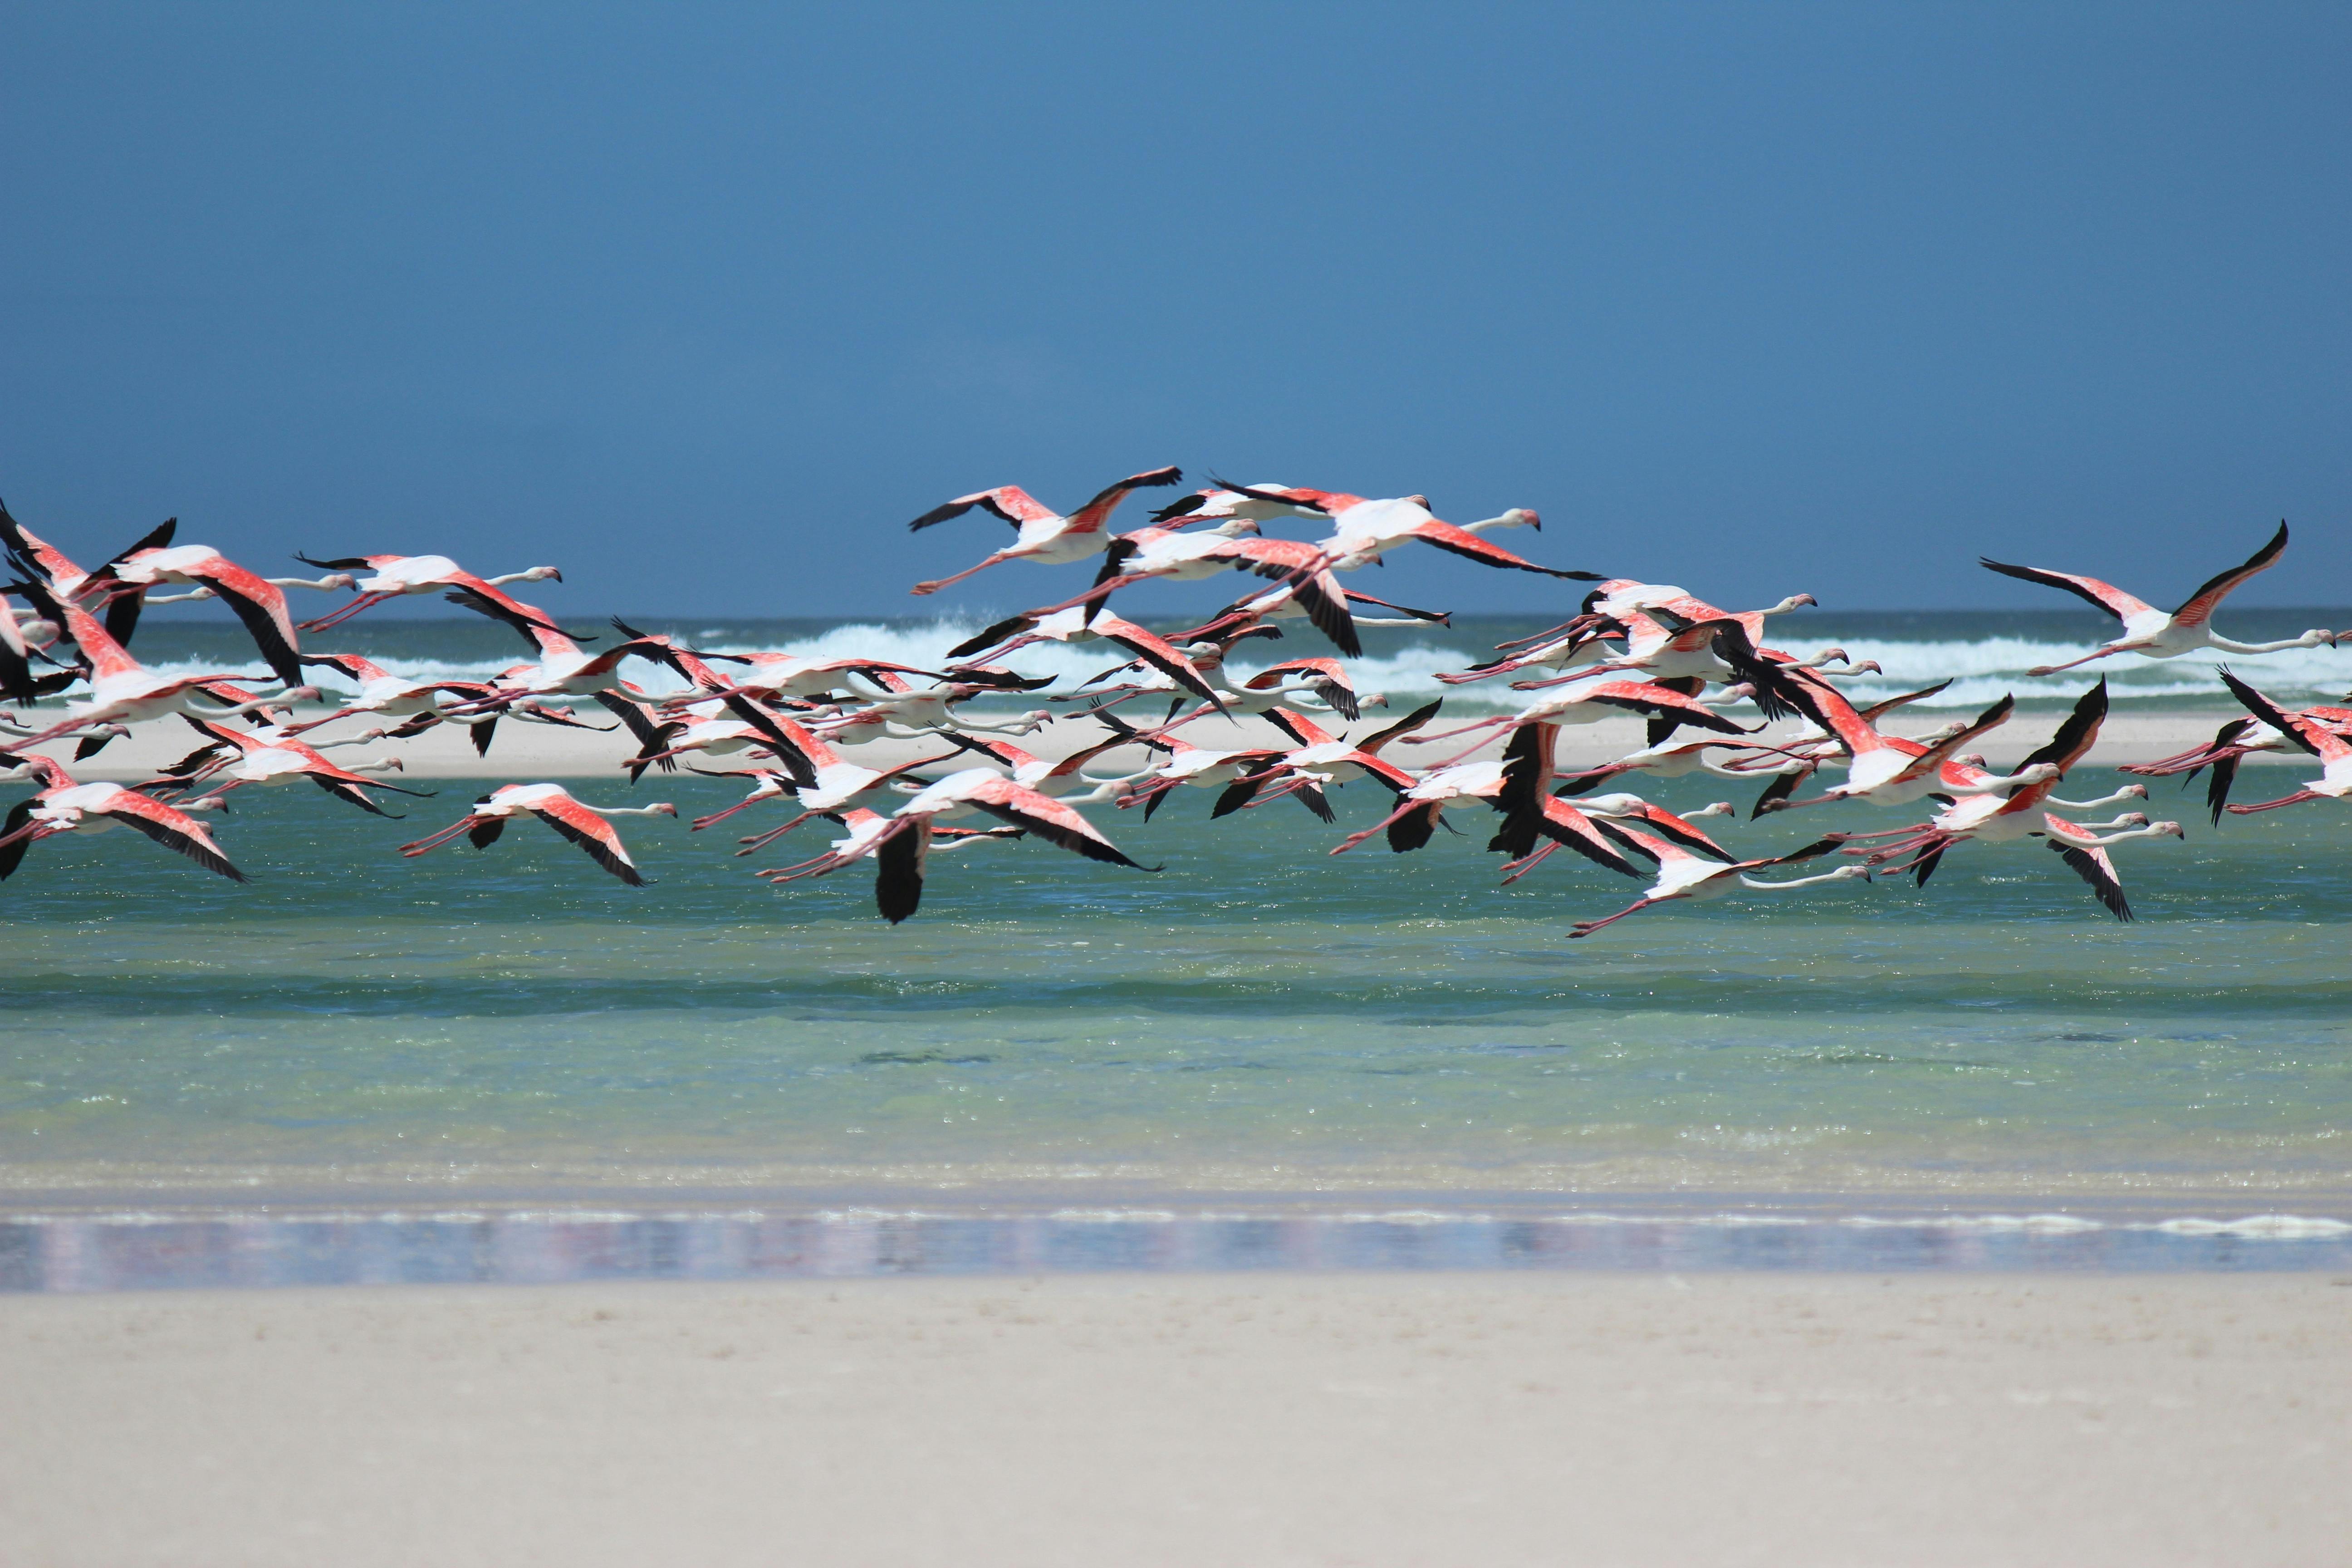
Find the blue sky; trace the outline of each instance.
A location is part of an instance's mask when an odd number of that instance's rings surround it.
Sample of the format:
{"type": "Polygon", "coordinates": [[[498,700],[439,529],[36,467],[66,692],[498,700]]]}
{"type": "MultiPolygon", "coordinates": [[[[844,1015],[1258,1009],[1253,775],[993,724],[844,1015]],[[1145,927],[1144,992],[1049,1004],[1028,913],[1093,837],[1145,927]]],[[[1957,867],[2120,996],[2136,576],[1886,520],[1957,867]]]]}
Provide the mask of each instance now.
{"type": "MultiPolygon", "coordinates": [[[[6,245],[0,254],[0,493],[28,524],[101,554],[163,516],[236,555],[446,551],[483,572],[561,563],[568,612],[855,614],[1043,604],[1072,593],[1071,571],[1005,566],[930,602],[904,588],[977,560],[1004,531],[980,518],[909,537],[903,521],[953,493],[1009,481],[1066,506],[1127,472],[1161,464],[1378,494],[1425,492],[1457,521],[1533,505],[1548,527],[1500,538],[1550,564],[1671,580],[1741,606],[1808,589],[1830,608],[2051,604],[2057,597],[1976,570],[1979,552],[2105,574],[2168,604],[2291,519],[2297,542],[2249,602],[2352,602],[2351,10],[2315,6],[1891,5],[278,6],[0,5],[6,245]]],[[[1372,591],[1466,611],[1558,604],[1563,584],[1401,552],[1372,591]]]]}

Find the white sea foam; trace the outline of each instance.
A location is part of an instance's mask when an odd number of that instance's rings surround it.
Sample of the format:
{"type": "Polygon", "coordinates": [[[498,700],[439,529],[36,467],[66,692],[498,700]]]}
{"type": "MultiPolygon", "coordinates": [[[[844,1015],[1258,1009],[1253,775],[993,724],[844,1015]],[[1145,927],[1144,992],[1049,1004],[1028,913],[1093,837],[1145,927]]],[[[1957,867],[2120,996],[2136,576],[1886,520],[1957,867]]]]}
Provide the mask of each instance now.
{"type": "MultiPolygon", "coordinates": [[[[1842,683],[1859,702],[1874,701],[1950,678],[1950,687],[1916,705],[1923,710],[1978,709],[2012,692],[2021,700],[2071,700],[2104,673],[2117,699],[2182,699],[2230,706],[2214,671],[2225,663],[2280,700],[2342,699],[2352,687],[2352,647],[2292,649],[2263,656],[2232,656],[2207,650],[2160,662],[2126,655],[2051,677],[2031,678],[2024,671],[2081,657],[2095,645],[1999,637],[1972,639],[1906,640],[1840,637],[1833,620],[1780,634],[1780,645],[1806,656],[1827,645],[1842,646],[1853,659],[1877,662],[1885,672],[1842,683]]],[[[1538,699],[1500,680],[1449,687],[1434,678],[1496,657],[1494,650],[1461,629],[1433,628],[1400,649],[1348,661],[1359,691],[1388,693],[1392,712],[1441,695],[1454,711],[1509,710],[1538,699]]],[[[942,668],[950,649],[977,633],[985,622],[949,617],[914,625],[847,623],[808,637],[766,644],[741,642],[724,628],[709,628],[698,647],[719,654],[775,650],[810,658],[864,658],[931,669],[942,668]]],[[[1125,660],[1113,644],[1042,644],[1022,648],[1006,662],[1024,676],[1056,678],[1055,694],[1066,692],[1125,660]]],[[[521,661],[507,655],[470,660],[386,656],[374,660],[394,675],[413,679],[487,679],[521,661]]],[[[1294,626],[1282,644],[1245,644],[1233,668],[1242,679],[1286,658],[1328,656],[1332,651],[1311,631],[1294,626]]],[[[667,669],[636,660],[626,667],[628,679],[649,692],[667,693],[682,686],[667,669]]],[[[220,668],[215,661],[161,661],[150,668],[165,674],[205,673],[220,668]]],[[[352,683],[321,669],[313,677],[329,690],[350,690],[352,683]]]]}

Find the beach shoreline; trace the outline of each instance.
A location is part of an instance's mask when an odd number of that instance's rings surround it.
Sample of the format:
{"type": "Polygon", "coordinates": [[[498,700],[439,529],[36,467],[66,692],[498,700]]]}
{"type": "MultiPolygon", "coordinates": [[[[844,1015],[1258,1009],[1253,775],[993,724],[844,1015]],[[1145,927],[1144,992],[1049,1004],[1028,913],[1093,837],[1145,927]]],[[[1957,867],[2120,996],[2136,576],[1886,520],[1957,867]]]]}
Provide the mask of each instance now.
{"type": "MultiPolygon", "coordinates": [[[[508,721],[500,723],[488,757],[477,756],[465,727],[445,723],[396,745],[404,768],[387,779],[548,780],[605,777],[621,784],[623,765],[639,748],[628,733],[508,721]]],[[[2218,727],[2244,714],[2216,708],[2112,711],[2084,766],[2105,767],[2154,761],[2210,742],[2218,727]]],[[[95,757],[76,763],[72,737],[27,750],[56,758],[80,780],[132,783],[153,778],[201,742],[184,727],[151,722],[111,742],[95,757]]],[[[1556,753],[1562,772],[1602,764],[1644,746],[1643,721],[1627,718],[1565,728],[1556,753]]],[[[2023,711],[1976,745],[1995,767],[2011,768],[2051,738],[2066,713],[2023,711]]],[[[1260,719],[1210,719],[1185,727],[1184,740],[1208,749],[1297,744],[1260,719]]],[[[1066,715],[1029,735],[1006,738],[1034,755],[1057,760],[1101,737],[1100,727],[1066,715]]],[[[1502,741],[1490,739],[1466,752],[1467,738],[1415,745],[1393,742],[1386,755],[1415,770],[1457,755],[1499,755],[1502,741]]],[[[944,743],[885,739],[849,751],[850,759],[878,769],[938,755],[944,743]]],[[[340,720],[304,737],[313,742],[352,738],[381,725],[373,720],[340,720]]],[[[1402,716],[1373,710],[1353,724],[1318,715],[1325,728],[1360,735],[1402,716]]],[[[714,771],[741,771],[759,764],[739,754],[689,759],[692,765],[714,771]]],[[[1142,752],[1121,749],[1089,766],[1095,773],[1143,764],[1142,752]]],[[[2311,763],[2300,752],[2251,754],[2246,763],[2311,763]]],[[[1802,725],[1768,725],[1755,738],[1775,743],[1799,734],[1802,725]]],[[[342,762],[379,754],[363,745],[329,753],[342,762]]],[[[583,703],[584,716],[593,723],[610,722],[601,710],[583,703]]],[[[638,787],[655,785],[664,774],[647,773],[638,787]]]]}
{"type": "Polygon", "coordinates": [[[0,1297],[0,1377],[13,1405],[0,1441],[0,1557],[66,1567],[303,1563],[1409,1563],[1706,1561],[1759,1563],[2331,1563],[2352,1527],[2339,1468],[2352,1427],[2352,1278],[1491,1274],[1056,1277],[0,1297]]]}

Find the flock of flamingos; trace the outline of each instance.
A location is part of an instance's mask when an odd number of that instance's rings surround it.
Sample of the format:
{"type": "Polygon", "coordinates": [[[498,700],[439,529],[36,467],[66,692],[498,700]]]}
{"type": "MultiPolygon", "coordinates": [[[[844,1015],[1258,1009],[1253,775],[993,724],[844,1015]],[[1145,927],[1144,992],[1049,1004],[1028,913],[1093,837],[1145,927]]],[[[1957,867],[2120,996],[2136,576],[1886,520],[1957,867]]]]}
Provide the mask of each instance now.
{"type": "MultiPolygon", "coordinates": [[[[915,912],[932,854],[1024,835],[1112,866],[1137,867],[1078,807],[1097,804],[1152,813],[1181,785],[1214,790],[1213,816],[1291,798],[1328,824],[1332,787],[1364,780],[1388,809],[1331,853],[1381,836],[1399,853],[1426,845],[1449,811],[1489,810],[1507,882],[1564,849],[1649,887],[1626,909],[1572,927],[1578,938],[1657,903],[1902,873],[1923,884],[1955,845],[2042,839],[2118,919],[2131,919],[2111,849],[2183,832],[2136,811],[2093,823],[2078,815],[2147,795],[2140,784],[2087,801],[2055,794],[2094,744],[2107,708],[2105,680],[2085,690],[2052,741],[2005,774],[1966,748],[2011,716],[2013,700],[1916,737],[1882,727],[1937,687],[1857,708],[1836,681],[1863,668],[1833,647],[1803,658],[1769,646],[1769,618],[1814,601],[1801,594],[1765,609],[1727,613],[1674,586],[1543,567],[1496,544],[1488,532],[1541,524],[1523,508],[1461,526],[1439,520],[1425,500],[1216,481],[1115,534],[1110,519],[1130,492],[1181,484],[1170,467],[1124,479],[1065,516],[1009,485],[960,497],[912,520],[917,532],[977,511],[1012,527],[1013,540],[972,567],[914,587],[922,595],[1003,563],[1097,567],[1086,591],[988,627],[929,670],[871,659],[703,652],[619,622],[608,647],[506,590],[562,575],[552,566],[482,578],[441,555],[297,556],[325,576],[265,578],[163,526],[90,571],[0,510],[12,581],[0,604],[0,778],[37,785],[0,824],[0,879],[45,837],[127,826],[220,876],[244,880],[201,820],[237,787],[301,779],[377,816],[398,755],[338,763],[331,750],[460,724],[487,759],[500,721],[630,731],[629,779],[691,759],[750,786],[742,803],[693,823],[698,830],[772,801],[790,819],[740,840],[748,855],[818,818],[843,831],[821,856],[757,874],[780,884],[873,862],[879,911],[894,923],[915,912]],[[1591,584],[1575,615],[1444,682],[1507,681],[1531,699],[1516,712],[1438,730],[1440,701],[1350,739],[1364,707],[1385,703],[1350,681],[1359,628],[1444,619],[1342,586],[1340,576],[1417,542],[1502,568],[1591,584]],[[304,651],[301,644],[394,597],[433,593],[513,628],[532,656],[490,680],[405,680],[355,655],[304,651]],[[1926,816],[1884,832],[1830,832],[1787,854],[1740,859],[1696,824],[1730,805],[1679,816],[1613,785],[1693,772],[1762,784],[1750,816],[1852,800],[1926,816]],[[151,673],[128,651],[144,605],[210,597],[228,605],[251,635],[269,675],[151,673]],[[1045,689],[1004,662],[1038,642],[1105,644],[1117,668],[1052,698],[1087,739],[1049,760],[1013,742],[1056,719],[1043,709],[990,722],[964,710],[975,699],[1045,689]],[[1203,625],[1161,636],[1114,613],[1111,599],[1133,583],[1248,574],[1252,590],[1203,625]],[[194,749],[145,784],[83,784],[39,747],[69,741],[83,760],[140,723],[184,723],[194,749]],[[1602,766],[1563,773],[1554,764],[1559,730],[1629,711],[1648,721],[1647,745],[1602,766]],[[1244,680],[1226,672],[1238,645],[1300,631],[1302,622],[1333,651],[1285,658],[1244,680]],[[1213,714],[1263,721],[1257,743],[1214,750],[1188,741],[1186,728],[1213,714]],[[880,738],[919,741],[927,755],[877,770],[844,754],[880,738]],[[1386,748],[1475,736],[1464,752],[1413,769],[1388,759],[1386,748]],[[286,588],[357,594],[317,619],[294,621],[286,588]],[[623,677],[632,658],[668,668],[686,688],[650,694],[623,677]],[[361,715],[385,722],[349,739],[305,741],[320,726],[361,715]],[[307,677],[329,669],[357,690],[336,706],[307,677]],[[1743,706],[1766,721],[1801,723],[1775,739],[1731,716],[1743,706]],[[1834,869],[1773,879],[1756,873],[1830,858],[1834,869]],[[1115,752],[1133,760],[1124,773],[1087,772],[1115,752]],[[619,724],[591,725],[580,704],[595,703],[619,724]],[[1268,537],[1276,524],[1303,525],[1312,539],[1268,537]],[[34,705],[65,696],[61,718],[34,705]]],[[[2124,771],[2158,776],[2207,770],[2213,816],[2352,796],[2352,708],[2284,709],[2226,669],[2221,680],[2248,712],[2191,752],[2124,771]],[[2323,776],[2274,801],[2228,802],[2241,758],[2293,747],[2317,758],[2323,776]]],[[[2229,593],[2281,559],[2284,524],[2263,548],[2168,614],[2099,579],[1985,560],[1990,570],[2077,595],[2118,620],[2117,636],[2065,668],[2123,655],[2163,658],[2206,647],[2248,656],[2352,639],[2323,629],[2267,645],[2224,639],[2210,622],[2229,593]]],[[[512,820],[535,816],[627,884],[644,881],[610,819],[676,808],[591,806],[545,783],[505,784],[402,854],[418,856],[460,837],[486,849],[512,820]]]]}

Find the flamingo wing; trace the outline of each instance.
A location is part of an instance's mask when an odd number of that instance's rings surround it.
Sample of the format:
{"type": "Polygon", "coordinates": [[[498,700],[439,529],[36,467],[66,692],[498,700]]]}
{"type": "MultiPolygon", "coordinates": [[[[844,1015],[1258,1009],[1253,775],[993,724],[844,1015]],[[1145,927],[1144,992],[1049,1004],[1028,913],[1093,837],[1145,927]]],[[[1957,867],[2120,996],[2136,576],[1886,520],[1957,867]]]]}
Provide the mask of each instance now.
{"type": "Polygon", "coordinates": [[[61,592],[72,592],[87,575],[82,568],[26,529],[0,502],[0,543],[4,543],[14,566],[61,592]]]}
{"type": "Polygon", "coordinates": [[[1134,654],[1141,661],[1168,677],[1179,686],[1208,701],[1222,715],[1227,712],[1224,703],[1189,658],[1171,644],[1138,625],[1119,617],[1106,615],[1097,617],[1091,627],[1098,635],[1134,654]]]}
{"type": "Polygon", "coordinates": [[[948,657],[950,660],[976,654],[1034,630],[1041,617],[1024,612],[996,623],[949,650],[948,657]]]}
{"type": "Polygon", "coordinates": [[[1360,657],[1363,650],[1345,592],[1328,567],[1328,557],[1314,545],[1289,540],[1240,539],[1226,542],[1213,553],[1244,563],[1259,576],[1286,583],[1309,620],[1345,657],[1360,657]]]}
{"type": "Polygon", "coordinates": [[[1171,486],[1181,482],[1182,475],[1180,468],[1171,466],[1133,475],[1097,493],[1067,519],[1066,532],[1078,534],[1098,532],[1103,529],[1111,514],[1129,492],[1137,489],[1171,486]]]}
{"type": "Polygon", "coordinates": [[[255,642],[265,661],[284,685],[290,687],[301,684],[301,663],[293,626],[283,592],[247,569],[217,555],[183,569],[185,574],[205,584],[235,612],[255,642]]]}
{"type": "Polygon", "coordinates": [[[183,812],[130,789],[121,789],[110,798],[100,813],[142,833],[164,847],[186,857],[199,866],[240,883],[248,879],[232,865],[203,824],[183,812]]]}
{"type": "Polygon", "coordinates": [[[2045,813],[2050,846],[2089,887],[2101,903],[2120,921],[2130,922],[2134,918],[2111,858],[2096,842],[2095,836],[2076,825],[2045,813]]]}
{"type": "Polygon", "coordinates": [[[977,781],[965,798],[973,807],[1029,832],[1049,843],[1097,860],[1147,870],[1125,855],[1070,805],[1002,777],[977,781]]]}
{"type": "Polygon", "coordinates": [[[2221,672],[2224,684],[2254,716],[2280,731],[2302,750],[2325,761],[2352,750],[2352,743],[2307,714],[2284,710],[2226,668],[2221,672]]]}
{"type": "Polygon", "coordinates": [[[1792,692],[1801,711],[1834,737],[1850,757],[1885,748],[1888,742],[1827,679],[1811,672],[1798,672],[1792,679],[1792,692]]]}
{"type": "Polygon", "coordinates": [[[1887,699],[1860,710],[1861,716],[1874,724],[1885,715],[1900,708],[1937,694],[1952,684],[1952,679],[1948,678],[1929,687],[1887,699]]]}
{"type": "Polygon", "coordinates": [[[598,865],[630,886],[638,887],[646,884],[612,825],[592,809],[566,795],[561,795],[528,807],[532,814],[562,837],[578,845],[598,865]]]}
{"type": "Polygon", "coordinates": [[[2005,694],[1960,731],[1929,747],[1921,748],[1905,772],[1906,777],[1916,777],[1920,773],[1939,766],[1967,743],[2008,721],[2014,710],[2015,700],[2012,694],[2005,694]]]}
{"type": "Polygon", "coordinates": [[[2154,607],[2107,583],[2093,578],[1998,562],[1980,556],[1980,565],[1998,574],[2071,593],[2123,621],[2150,612],[2154,607]]]}
{"type": "Polygon", "coordinates": [[[2049,742],[2028,756],[2019,770],[2044,763],[2056,763],[2062,773],[2072,768],[2088,752],[2095,742],[2108,708],[2107,682],[2103,679],[2084,695],[2049,742]]]}
{"type": "Polygon", "coordinates": [[[38,693],[31,670],[29,647],[5,597],[0,595],[0,698],[21,704],[28,704],[37,700],[38,693]]]}
{"type": "Polygon", "coordinates": [[[1376,755],[1382,747],[1434,717],[1442,709],[1444,699],[1440,698],[1422,706],[1397,721],[1372,733],[1359,743],[1359,750],[1364,753],[1376,755]]]}
{"type": "Polygon", "coordinates": [[[2175,623],[2185,626],[2206,625],[2223,599],[2240,584],[2274,564],[2285,549],[2289,538],[2287,524],[2283,521],[2272,539],[2243,563],[2215,576],[2198,589],[2173,615],[2175,623]]]}
{"type": "Polygon", "coordinates": [[[1610,681],[1588,689],[1578,696],[1580,700],[1623,708],[1646,714],[1673,713],[1681,722],[1719,732],[1743,735],[1750,732],[1688,696],[1650,682],[1610,681]]]}
{"type": "Polygon", "coordinates": [[[1567,580],[1598,582],[1604,580],[1596,573],[1544,568],[1485,540],[1482,536],[1441,520],[1430,519],[1416,525],[1412,531],[1414,537],[1435,547],[1498,568],[1516,569],[1567,580]]]}
{"type": "Polygon", "coordinates": [[[770,713],[746,696],[730,695],[723,700],[723,706],[761,736],[798,788],[814,788],[817,784],[817,769],[839,761],[830,748],[797,723],[770,713]]]}
{"type": "Polygon", "coordinates": [[[1623,875],[1640,877],[1645,873],[1626,858],[1616,844],[1601,831],[1596,822],[1565,800],[1547,796],[1538,820],[1538,833],[1605,868],[1623,875]]]}
{"type": "Polygon", "coordinates": [[[963,496],[935,508],[909,522],[908,531],[917,531],[960,516],[977,507],[1018,529],[1024,521],[1053,519],[1056,514],[1016,486],[1003,486],[963,496]]]}
{"type": "Polygon", "coordinates": [[[1686,819],[1663,807],[1644,803],[1635,814],[1661,836],[1696,852],[1729,863],[1736,858],[1686,819]]]}

